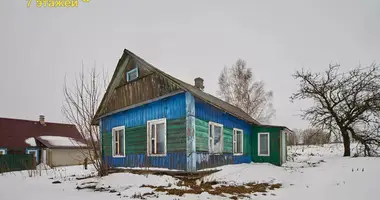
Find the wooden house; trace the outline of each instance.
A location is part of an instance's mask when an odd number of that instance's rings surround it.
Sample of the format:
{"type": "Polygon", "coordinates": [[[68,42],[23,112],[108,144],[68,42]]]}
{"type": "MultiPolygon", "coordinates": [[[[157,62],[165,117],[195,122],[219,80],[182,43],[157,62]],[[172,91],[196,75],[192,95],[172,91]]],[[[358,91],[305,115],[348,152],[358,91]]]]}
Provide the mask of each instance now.
{"type": "Polygon", "coordinates": [[[5,118],[0,118],[0,161],[0,166],[11,165],[10,163],[1,163],[5,161],[5,156],[2,157],[1,155],[19,155],[32,154],[36,164],[42,163],[53,167],[58,166],[77,165],[82,164],[86,156],[84,155],[89,151],[85,141],[74,125],[70,124],[54,123],[45,121],[45,118],[42,114],[37,121],[29,120],[5,118]]]}
{"type": "Polygon", "coordinates": [[[279,165],[286,161],[286,134],[290,130],[282,126],[276,126],[262,125],[240,109],[226,102],[203,91],[203,82],[202,78],[196,78],[194,86],[186,83],[156,68],[128,50],[124,50],[123,54],[118,63],[109,85],[93,121],[93,125],[99,125],[102,139],[102,154],[110,167],[147,167],[176,169],[191,172],[207,168],[230,164],[257,162],[267,162],[279,165]]]}

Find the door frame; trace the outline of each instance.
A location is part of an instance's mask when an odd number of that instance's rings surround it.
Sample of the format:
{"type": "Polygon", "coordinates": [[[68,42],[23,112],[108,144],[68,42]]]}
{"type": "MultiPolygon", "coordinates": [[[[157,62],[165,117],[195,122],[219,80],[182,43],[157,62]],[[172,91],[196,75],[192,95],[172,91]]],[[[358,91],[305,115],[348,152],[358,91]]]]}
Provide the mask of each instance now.
{"type": "Polygon", "coordinates": [[[280,133],[280,158],[281,164],[285,163],[287,159],[287,152],[286,137],[287,132],[285,130],[281,130],[280,133]]]}

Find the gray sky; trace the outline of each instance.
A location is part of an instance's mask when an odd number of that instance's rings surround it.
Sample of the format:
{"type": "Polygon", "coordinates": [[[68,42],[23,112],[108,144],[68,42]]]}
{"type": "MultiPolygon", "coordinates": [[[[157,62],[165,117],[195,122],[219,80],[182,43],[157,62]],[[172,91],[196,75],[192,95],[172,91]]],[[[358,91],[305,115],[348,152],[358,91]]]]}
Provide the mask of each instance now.
{"type": "Polygon", "coordinates": [[[205,78],[205,91],[215,95],[217,88],[217,79],[222,67],[231,65],[239,58],[245,59],[252,69],[257,80],[263,80],[266,84],[266,89],[274,92],[274,105],[277,112],[272,124],[285,125],[291,128],[303,128],[308,126],[308,122],[300,120],[299,109],[308,107],[308,102],[290,103],[289,96],[298,88],[298,83],[290,76],[294,71],[303,67],[317,71],[325,69],[330,62],[339,62],[345,71],[360,64],[367,65],[380,59],[380,0],[369,1],[357,0],[325,1],[242,1],[159,1],[93,0],[86,4],[80,2],[79,8],[36,8],[34,0],[30,9],[26,7],[27,0],[0,0],[0,117],[11,117],[37,120],[39,114],[44,114],[47,121],[65,121],[60,109],[63,99],[62,88],[65,74],[72,78],[81,68],[82,59],[87,67],[92,67],[95,61],[100,70],[103,66],[111,75],[125,47],[160,69],[189,83],[193,83],[193,79],[198,76],[205,78]]]}

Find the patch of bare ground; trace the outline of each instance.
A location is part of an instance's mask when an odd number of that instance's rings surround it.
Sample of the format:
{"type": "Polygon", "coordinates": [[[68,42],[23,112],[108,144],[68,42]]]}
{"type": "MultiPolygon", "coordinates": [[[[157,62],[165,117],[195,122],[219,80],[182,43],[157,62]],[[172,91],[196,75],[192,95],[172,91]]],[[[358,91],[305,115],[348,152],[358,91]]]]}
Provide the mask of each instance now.
{"type": "Polygon", "coordinates": [[[190,180],[186,179],[178,182],[177,186],[186,186],[186,189],[170,188],[162,186],[143,185],[140,187],[148,187],[153,189],[157,192],[166,192],[166,194],[171,195],[182,196],[185,194],[200,194],[206,192],[212,195],[220,196],[224,196],[227,194],[233,196],[229,197],[233,199],[238,199],[242,198],[249,197],[248,195],[258,192],[265,193],[269,190],[273,190],[281,187],[281,184],[257,183],[253,182],[240,185],[228,185],[227,183],[214,181],[210,182],[202,182],[199,184],[196,183],[196,180],[190,180]]]}
{"type": "Polygon", "coordinates": [[[177,186],[181,186],[178,188],[173,188],[171,184],[164,186],[142,185],[139,187],[146,188],[150,188],[154,189],[154,192],[148,193],[141,195],[136,194],[135,198],[145,199],[146,196],[156,196],[155,192],[160,192],[165,193],[168,195],[182,196],[185,194],[200,194],[204,192],[217,196],[224,197],[228,196],[232,199],[236,199],[249,198],[250,194],[257,195],[256,193],[262,193],[262,195],[266,195],[267,191],[272,190],[279,189],[282,185],[278,184],[258,183],[254,182],[238,185],[231,185],[230,183],[217,181],[204,181],[203,178],[209,175],[218,171],[219,170],[212,170],[200,172],[193,173],[189,173],[177,171],[163,171],[147,170],[125,169],[113,169],[111,173],[121,173],[125,172],[142,175],[156,175],[160,176],[165,175],[171,176],[178,179],[177,186]]]}

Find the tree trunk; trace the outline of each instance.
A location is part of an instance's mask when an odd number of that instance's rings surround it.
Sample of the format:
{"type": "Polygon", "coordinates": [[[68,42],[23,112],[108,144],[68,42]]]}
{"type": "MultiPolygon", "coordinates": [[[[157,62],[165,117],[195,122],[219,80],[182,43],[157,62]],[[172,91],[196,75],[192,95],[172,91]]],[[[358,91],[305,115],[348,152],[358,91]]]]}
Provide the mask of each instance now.
{"type": "Polygon", "coordinates": [[[342,156],[350,156],[350,138],[348,133],[343,133],[342,136],[343,136],[344,150],[344,155],[342,156]]]}

